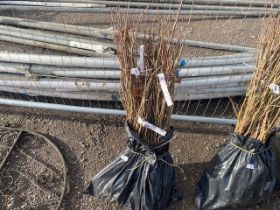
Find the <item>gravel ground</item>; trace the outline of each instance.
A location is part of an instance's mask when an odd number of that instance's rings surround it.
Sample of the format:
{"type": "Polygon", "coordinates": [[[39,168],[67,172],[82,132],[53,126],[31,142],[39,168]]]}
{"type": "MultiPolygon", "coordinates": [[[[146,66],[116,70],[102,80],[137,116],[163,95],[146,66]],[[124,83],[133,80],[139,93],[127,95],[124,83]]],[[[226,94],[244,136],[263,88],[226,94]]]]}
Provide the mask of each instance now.
{"type": "MultiPolygon", "coordinates": [[[[70,183],[70,191],[66,196],[63,203],[63,209],[68,210],[104,210],[119,209],[116,204],[109,204],[98,198],[82,195],[82,190],[89,180],[100,170],[112,161],[126,146],[124,129],[123,124],[123,118],[119,117],[109,117],[85,114],[68,113],[17,108],[0,106],[1,111],[0,116],[1,125],[11,126],[15,125],[41,133],[50,138],[61,150],[66,160],[69,170],[68,178],[70,183]]],[[[194,202],[194,192],[196,184],[202,171],[213,156],[224,142],[228,135],[233,131],[232,127],[223,126],[173,122],[176,129],[177,138],[171,144],[171,153],[174,159],[175,164],[184,170],[183,174],[179,169],[175,169],[177,174],[178,184],[183,194],[183,200],[176,202],[170,206],[169,210],[182,209],[196,209],[194,202]]],[[[273,199],[251,209],[279,209],[279,194],[277,191],[273,199]]]]}

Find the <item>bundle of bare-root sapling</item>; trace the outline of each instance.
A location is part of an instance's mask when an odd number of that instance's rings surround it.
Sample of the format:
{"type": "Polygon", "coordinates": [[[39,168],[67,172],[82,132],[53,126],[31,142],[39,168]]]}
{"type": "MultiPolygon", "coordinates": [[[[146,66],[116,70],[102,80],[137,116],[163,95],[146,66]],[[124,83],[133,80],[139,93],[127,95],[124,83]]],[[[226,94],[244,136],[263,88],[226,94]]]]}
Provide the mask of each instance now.
{"type": "Polygon", "coordinates": [[[125,126],[128,148],[123,151],[116,159],[93,178],[86,190],[86,193],[96,196],[100,196],[109,201],[117,201],[120,206],[124,206],[139,210],[152,210],[165,209],[172,201],[176,200],[180,197],[177,189],[173,161],[169,152],[169,144],[173,138],[173,128],[169,125],[171,116],[173,110],[174,92],[174,88],[176,80],[176,65],[182,49],[181,45],[172,44],[172,41],[175,37],[180,9],[179,5],[178,13],[171,16],[157,17],[157,20],[150,20],[155,23],[149,27],[144,26],[143,15],[135,22],[130,20],[128,16],[118,13],[114,17],[115,42],[118,56],[121,68],[121,93],[123,106],[127,113],[125,126]],[[146,34],[144,38],[142,34],[146,34]]]}
{"type": "Polygon", "coordinates": [[[263,23],[263,31],[260,38],[259,47],[259,53],[257,61],[257,68],[248,88],[244,101],[237,115],[237,123],[235,131],[227,145],[220,150],[212,160],[209,167],[205,170],[197,186],[196,199],[196,203],[199,209],[215,209],[225,207],[242,207],[256,204],[266,199],[271,195],[276,183],[276,160],[274,152],[271,147],[271,138],[279,125],[280,117],[280,18],[271,18],[263,23]]]}

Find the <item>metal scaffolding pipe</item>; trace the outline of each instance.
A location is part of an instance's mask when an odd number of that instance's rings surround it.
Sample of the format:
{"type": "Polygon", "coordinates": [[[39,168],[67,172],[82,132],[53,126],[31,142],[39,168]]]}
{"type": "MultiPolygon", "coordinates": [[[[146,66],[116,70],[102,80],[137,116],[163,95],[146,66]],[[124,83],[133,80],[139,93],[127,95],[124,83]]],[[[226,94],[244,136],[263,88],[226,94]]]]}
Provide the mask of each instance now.
{"type": "Polygon", "coordinates": [[[33,89],[42,88],[46,89],[51,88],[75,89],[78,91],[87,90],[105,90],[103,91],[119,90],[120,88],[120,83],[116,83],[110,82],[112,83],[98,82],[79,81],[59,80],[53,80],[47,79],[49,80],[31,81],[32,80],[26,81],[6,80],[0,80],[0,86],[18,87],[23,88],[35,88],[33,89]]]}
{"type": "Polygon", "coordinates": [[[226,65],[221,66],[201,67],[188,68],[184,69],[180,69],[179,73],[178,74],[179,77],[190,77],[201,76],[220,75],[226,75],[241,74],[252,73],[256,69],[256,65],[253,63],[246,63],[246,64],[226,65]]]}
{"type": "Polygon", "coordinates": [[[120,71],[54,71],[53,70],[52,75],[58,76],[69,77],[88,78],[94,78],[101,79],[99,78],[110,79],[120,79],[121,73],[120,71]]]}
{"type": "MultiPolygon", "coordinates": [[[[80,91],[98,90],[107,91],[119,91],[121,86],[117,80],[116,82],[110,81],[111,82],[105,81],[80,80],[76,79],[74,80],[58,79],[57,80],[51,79],[42,79],[34,81],[25,79],[27,80],[21,81],[24,79],[18,80],[11,80],[7,79],[0,79],[0,86],[16,87],[25,88],[37,88],[41,89],[56,88],[65,89],[66,92],[67,89],[80,91]]],[[[210,88],[215,87],[218,85],[233,83],[236,84],[242,83],[250,81],[252,74],[244,74],[246,75],[225,76],[210,78],[195,78],[183,80],[180,84],[175,84],[175,88],[178,88],[178,91],[182,91],[184,88],[188,88],[197,87],[201,86],[210,88]]]]}
{"type": "Polygon", "coordinates": [[[25,54],[11,53],[3,52],[4,51],[0,52],[0,61],[8,62],[21,63],[37,64],[46,65],[56,66],[71,67],[79,67],[100,68],[108,68],[112,69],[115,68],[119,68],[119,63],[117,59],[115,58],[91,58],[87,57],[67,56],[50,55],[32,54],[25,54]]]}
{"type": "Polygon", "coordinates": [[[185,89],[181,91],[178,91],[178,89],[175,89],[175,95],[192,95],[203,94],[220,93],[233,92],[237,92],[241,91],[241,92],[245,93],[247,89],[247,84],[239,85],[239,86],[235,83],[231,84],[230,82],[228,85],[226,83],[223,88],[218,87],[220,86],[210,88],[206,87],[200,88],[202,87],[197,87],[195,86],[190,89],[185,89]]]}
{"type": "MultiPolygon", "coordinates": [[[[124,110],[104,109],[100,108],[84,107],[65,105],[58,104],[54,104],[38,102],[26,101],[7,99],[1,99],[0,97],[0,104],[3,105],[22,107],[28,108],[43,109],[53,110],[60,111],[67,111],[72,112],[87,113],[104,115],[125,116],[126,114],[124,110]]],[[[235,125],[237,121],[235,120],[237,119],[214,118],[206,117],[192,116],[182,115],[172,115],[172,120],[181,121],[197,122],[204,123],[212,124],[227,125],[235,125]]]]}
{"type": "Polygon", "coordinates": [[[117,97],[119,93],[112,93],[108,92],[104,93],[100,92],[61,92],[54,90],[48,89],[44,90],[32,89],[28,89],[13,87],[4,87],[0,86],[0,91],[10,92],[12,93],[29,95],[30,96],[37,96],[54,97],[68,99],[87,100],[106,101],[114,101],[113,98],[117,97]],[[115,95],[115,97],[112,96],[115,95]]]}
{"type": "Polygon", "coordinates": [[[17,74],[25,74],[27,73],[29,69],[29,65],[23,64],[12,63],[8,63],[0,62],[0,72],[6,73],[17,74]]]}
{"type": "MultiPolygon", "coordinates": [[[[107,44],[100,42],[93,41],[85,39],[66,36],[54,34],[46,33],[42,33],[41,31],[37,31],[30,29],[22,29],[14,27],[4,25],[0,25],[0,29],[4,29],[0,31],[4,35],[8,35],[16,37],[20,37],[40,41],[68,46],[72,46],[71,43],[76,42],[81,43],[79,48],[90,50],[96,50],[96,45],[98,46],[102,45],[102,48],[106,49],[110,48],[114,48],[114,44],[107,44]],[[13,33],[10,32],[13,31],[13,33]]],[[[214,43],[210,43],[198,41],[190,40],[181,40],[176,38],[171,41],[176,44],[180,43],[181,44],[187,45],[191,47],[196,47],[198,46],[202,48],[209,48],[219,50],[224,50],[236,52],[253,52],[257,49],[242,46],[214,43]]],[[[142,39],[146,39],[150,38],[150,36],[143,34],[138,34],[138,37],[142,39]]]]}
{"type": "Polygon", "coordinates": [[[224,44],[214,43],[209,43],[200,41],[188,40],[180,40],[175,38],[175,39],[172,40],[173,43],[180,43],[186,45],[190,47],[197,47],[210,49],[227,51],[238,52],[255,52],[256,50],[257,49],[243,46],[224,44]]]}
{"type": "MultiPolygon", "coordinates": [[[[37,6],[60,7],[66,7],[85,8],[89,8],[96,7],[94,8],[103,7],[109,7],[113,6],[121,7],[138,8],[161,9],[167,9],[171,10],[178,9],[178,4],[173,4],[162,2],[163,3],[143,2],[131,1],[127,2],[113,1],[97,1],[93,3],[73,3],[70,1],[61,2],[57,1],[53,2],[33,1],[1,1],[0,4],[3,5],[12,5],[33,6],[37,6]]],[[[187,4],[183,4],[181,8],[183,10],[210,10],[243,11],[264,11],[266,10],[271,11],[274,10],[270,8],[258,7],[254,7],[234,6],[212,5],[203,5],[187,4]]]]}
{"type": "Polygon", "coordinates": [[[15,37],[20,38],[29,39],[37,41],[46,42],[52,44],[67,46],[72,48],[76,48],[93,51],[102,55],[102,54],[106,52],[106,51],[110,53],[110,49],[115,47],[111,44],[107,44],[100,42],[93,41],[81,38],[72,37],[54,34],[46,33],[42,33],[42,31],[37,31],[30,29],[22,29],[14,27],[0,25],[0,34],[3,35],[15,37]]]}
{"type": "MultiPolygon", "coordinates": [[[[29,89],[14,87],[4,87],[0,86],[0,91],[10,92],[12,93],[23,94],[31,96],[36,96],[55,97],[69,99],[87,100],[106,101],[113,101],[120,100],[118,92],[100,92],[96,91],[92,92],[77,92],[79,91],[72,92],[68,92],[60,90],[60,91],[53,89],[29,89]]],[[[187,93],[175,93],[175,101],[201,100],[203,99],[220,98],[234,96],[239,96],[244,95],[246,91],[246,87],[236,87],[234,88],[226,88],[223,90],[216,89],[212,89],[212,92],[208,91],[205,92],[201,91],[197,92],[195,91],[187,93]]]]}
{"type": "Polygon", "coordinates": [[[39,21],[28,19],[11,17],[7,16],[0,16],[0,24],[19,26],[30,28],[34,28],[42,30],[43,29],[51,31],[55,31],[59,32],[76,34],[79,35],[90,36],[104,39],[108,39],[112,40],[112,35],[113,33],[107,30],[94,28],[90,27],[74,25],[57,23],[52,22],[40,21],[39,21]]]}
{"type": "Polygon", "coordinates": [[[206,86],[210,88],[211,87],[214,85],[220,84],[239,83],[247,82],[251,80],[252,75],[250,74],[246,74],[242,75],[226,76],[225,76],[217,78],[213,78],[201,79],[200,78],[187,80],[183,81],[178,85],[175,87],[182,88],[197,86],[206,86]]]}
{"type": "MultiPolygon", "coordinates": [[[[210,0],[212,1],[206,0],[194,0],[196,1],[190,0],[183,0],[183,4],[195,4],[193,3],[200,5],[220,5],[239,6],[243,6],[262,7],[276,7],[276,8],[280,7],[280,3],[278,2],[259,1],[253,0],[210,0]]],[[[180,2],[180,0],[163,0],[165,1],[159,0],[142,0],[142,2],[149,2],[162,3],[179,4],[180,2]]],[[[91,2],[89,3],[94,3],[103,2],[99,0],[75,0],[75,2],[81,2],[86,3],[91,2]]],[[[64,0],[40,0],[43,1],[66,1],[64,0]]],[[[121,0],[115,1],[111,0],[114,2],[125,2],[128,0],[121,0]]],[[[131,2],[138,2],[138,0],[131,0],[131,2]]]]}
{"type": "MultiPolygon", "coordinates": [[[[228,6],[220,4],[218,5],[200,4],[196,4],[196,2],[188,3],[184,2],[181,8],[183,10],[220,10],[225,11],[223,10],[230,11],[273,11],[273,9],[268,7],[254,7],[243,6],[238,6],[236,5],[232,6],[228,6]]],[[[141,8],[158,9],[169,9],[171,10],[178,9],[179,3],[178,1],[178,4],[171,4],[167,2],[155,3],[155,1],[146,2],[132,1],[127,2],[115,1],[95,1],[96,4],[111,6],[127,7],[132,8],[141,8]]]]}
{"type": "MultiPolygon", "coordinates": [[[[89,68],[83,67],[85,68],[77,67],[67,67],[51,66],[35,64],[30,64],[30,72],[37,74],[53,74],[53,72],[72,72],[81,71],[81,72],[85,71],[102,72],[107,72],[103,74],[105,74],[108,72],[118,72],[119,74],[120,70],[118,69],[111,69],[97,68],[91,67],[93,68],[87,67],[89,68]]],[[[96,73],[99,74],[101,73],[96,73]]]]}
{"type": "MultiPolygon", "coordinates": [[[[114,32],[111,30],[98,29],[96,28],[81,26],[55,23],[42,21],[31,20],[19,18],[0,16],[0,23],[10,25],[21,26],[30,28],[43,29],[52,31],[56,31],[65,33],[69,33],[94,37],[103,39],[107,39],[112,40],[114,32]]],[[[255,51],[255,49],[251,48],[233,45],[213,43],[204,42],[192,40],[185,40],[173,39],[173,43],[181,43],[193,47],[199,47],[211,49],[216,49],[229,51],[240,52],[251,51],[255,51]]],[[[150,36],[143,34],[137,34],[138,38],[142,39],[147,38],[150,36]]]]}
{"type": "MultiPolygon", "coordinates": [[[[36,6],[29,6],[7,5],[0,5],[0,10],[5,10],[28,11],[35,11],[56,12],[60,12],[83,13],[112,13],[112,8],[82,8],[76,7],[58,7],[36,6]]],[[[278,10],[270,12],[256,10],[254,11],[231,11],[211,10],[182,10],[179,15],[216,15],[223,16],[252,17],[258,17],[256,18],[267,16],[280,14],[278,10]]],[[[175,14],[178,10],[155,10],[149,9],[151,10],[137,9],[120,9],[117,11],[130,14],[140,14],[145,11],[145,15],[170,15],[175,14]]]]}
{"type": "MultiPolygon", "coordinates": [[[[195,77],[204,76],[223,75],[227,75],[242,74],[251,73],[256,69],[255,64],[251,63],[247,65],[242,64],[238,65],[231,65],[208,67],[198,67],[185,69],[181,69],[178,74],[178,77],[195,77]]],[[[93,70],[89,71],[79,71],[79,69],[74,70],[76,71],[64,71],[66,70],[58,71],[54,70],[54,71],[48,73],[52,74],[50,75],[67,77],[88,78],[93,78],[102,79],[100,78],[109,79],[120,79],[121,73],[122,72],[114,70],[110,71],[104,71],[96,70],[98,71],[93,70]]],[[[43,73],[45,72],[41,72],[39,73],[43,73]]]]}
{"type": "Polygon", "coordinates": [[[193,57],[190,59],[195,60],[214,60],[219,59],[217,60],[221,59],[236,58],[252,57],[256,57],[257,53],[255,52],[243,52],[241,53],[235,53],[223,55],[215,56],[199,57],[193,57]]]}
{"type": "Polygon", "coordinates": [[[227,98],[235,96],[241,96],[245,95],[246,91],[232,91],[234,92],[212,93],[205,93],[201,94],[199,93],[195,95],[190,95],[186,94],[184,95],[180,95],[180,99],[178,96],[176,99],[178,101],[196,100],[210,99],[221,98],[227,98]]]}
{"type": "MultiPolygon", "coordinates": [[[[93,69],[105,68],[106,69],[119,69],[119,62],[117,58],[92,58],[86,57],[68,56],[46,55],[37,54],[11,53],[0,51],[0,62],[7,62],[31,64],[35,64],[65,67],[87,67],[93,69]]],[[[248,63],[256,63],[256,56],[252,54],[252,57],[240,57],[220,58],[209,60],[211,59],[205,59],[201,56],[201,60],[197,59],[186,59],[186,64],[183,68],[210,66],[228,65],[248,63]]]]}
{"type": "Polygon", "coordinates": [[[64,52],[78,55],[82,55],[90,57],[112,57],[112,55],[110,55],[102,53],[97,53],[93,51],[86,50],[72,47],[68,46],[64,46],[60,45],[47,43],[48,42],[37,41],[29,39],[18,38],[9,36],[1,35],[0,36],[0,40],[8,42],[37,47],[49,49],[64,52]]]}
{"type": "Polygon", "coordinates": [[[256,56],[254,55],[251,56],[253,57],[240,57],[234,58],[236,57],[230,58],[223,58],[219,59],[219,58],[211,60],[207,59],[196,60],[192,60],[184,59],[186,60],[186,64],[181,68],[198,67],[215,66],[228,65],[248,63],[255,63],[256,61],[256,56]]]}
{"type": "Polygon", "coordinates": [[[34,1],[0,1],[0,5],[12,5],[29,6],[39,6],[54,7],[58,7],[83,8],[103,8],[107,6],[100,4],[80,3],[62,2],[52,2],[34,1]]]}
{"type": "MultiPolygon", "coordinates": [[[[191,88],[181,88],[178,84],[175,88],[175,94],[181,94],[190,93],[190,91],[206,92],[208,92],[208,90],[220,90],[222,91],[224,89],[240,87],[247,87],[249,81],[238,81],[240,82],[228,83],[219,83],[202,86],[201,85],[195,86],[194,86],[191,88]]],[[[71,88],[73,89],[60,87],[56,87],[52,89],[55,90],[59,92],[79,92],[81,91],[76,88],[71,88]]],[[[90,92],[92,93],[97,91],[105,93],[113,93],[118,95],[119,94],[119,90],[105,90],[107,91],[101,90],[83,90],[83,92],[90,92]]],[[[13,87],[11,86],[4,86],[7,87],[13,87]]]]}

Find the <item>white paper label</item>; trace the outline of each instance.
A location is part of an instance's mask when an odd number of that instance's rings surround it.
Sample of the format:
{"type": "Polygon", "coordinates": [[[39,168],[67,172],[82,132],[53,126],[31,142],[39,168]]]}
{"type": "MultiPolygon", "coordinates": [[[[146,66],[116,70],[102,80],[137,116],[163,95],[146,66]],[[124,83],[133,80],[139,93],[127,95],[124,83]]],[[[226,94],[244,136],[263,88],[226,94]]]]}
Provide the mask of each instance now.
{"type": "Polygon", "coordinates": [[[131,70],[131,74],[133,74],[137,76],[140,76],[140,72],[138,68],[132,68],[131,70]]]}
{"type": "Polygon", "coordinates": [[[271,83],[269,86],[269,87],[272,91],[274,94],[280,94],[280,90],[279,85],[275,84],[276,83],[271,83]]]}
{"type": "Polygon", "coordinates": [[[104,52],[103,45],[97,45],[86,43],[79,42],[75,41],[70,41],[70,46],[73,47],[84,49],[94,51],[98,53],[102,53],[104,52]]]}
{"type": "Polygon", "coordinates": [[[128,161],[128,157],[124,155],[119,156],[122,157],[120,158],[126,162],[128,161]]]}
{"type": "Polygon", "coordinates": [[[141,45],[140,48],[140,53],[139,51],[140,55],[140,60],[139,67],[141,71],[144,71],[145,66],[144,65],[144,45],[141,45]]]}
{"type": "Polygon", "coordinates": [[[138,119],[138,123],[142,125],[142,126],[155,132],[163,136],[165,136],[167,132],[156,126],[148,122],[143,120],[143,119],[139,117],[138,119]]]}
{"type": "Polygon", "coordinates": [[[255,169],[254,164],[248,164],[247,163],[246,168],[253,170],[255,169]]]}
{"type": "Polygon", "coordinates": [[[158,75],[158,76],[161,87],[162,90],[167,104],[167,106],[171,106],[173,105],[173,101],[172,100],[169,92],[168,89],[165,77],[163,73],[159,74],[158,75]]]}

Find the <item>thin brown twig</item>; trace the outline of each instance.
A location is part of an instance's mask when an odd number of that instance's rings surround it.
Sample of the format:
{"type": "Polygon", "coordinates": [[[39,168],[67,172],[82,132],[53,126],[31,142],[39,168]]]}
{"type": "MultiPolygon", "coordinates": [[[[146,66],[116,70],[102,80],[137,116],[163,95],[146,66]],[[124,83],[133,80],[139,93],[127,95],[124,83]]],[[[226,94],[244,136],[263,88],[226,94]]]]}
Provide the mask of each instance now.
{"type": "Polygon", "coordinates": [[[174,90],[176,75],[176,64],[179,56],[182,50],[182,45],[176,45],[171,42],[175,38],[182,2],[177,6],[179,8],[172,22],[170,17],[160,17],[159,22],[151,28],[143,28],[142,23],[143,17],[140,17],[137,22],[129,21],[129,16],[118,13],[113,17],[114,21],[115,41],[117,52],[121,68],[121,93],[123,106],[127,113],[127,121],[130,127],[139,134],[140,137],[150,145],[156,145],[164,138],[156,133],[141,126],[137,121],[138,116],[157,126],[165,130],[168,130],[173,107],[168,107],[161,89],[157,76],[160,73],[164,73],[167,83],[168,89],[172,98],[174,99],[174,90]],[[139,76],[131,75],[130,69],[137,67],[139,45],[144,45],[145,53],[145,57],[144,61],[145,71],[139,76]],[[137,39],[137,34],[141,34],[143,31],[150,36],[146,39],[137,39]]]}
{"type": "Polygon", "coordinates": [[[279,95],[273,93],[269,86],[272,83],[280,85],[280,18],[272,17],[265,21],[263,25],[264,30],[260,38],[259,46],[260,52],[257,61],[257,69],[249,85],[245,99],[237,115],[238,121],[235,131],[236,132],[244,136],[254,138],[264,143],[267,141],[272,133],[278,125],[280,121],[280,108],[279,110],[280,99],[279,95]]]}

